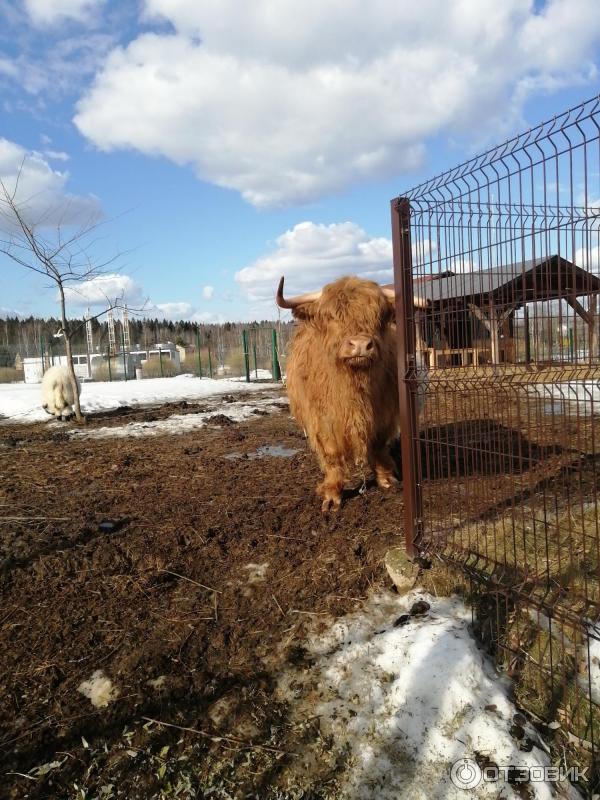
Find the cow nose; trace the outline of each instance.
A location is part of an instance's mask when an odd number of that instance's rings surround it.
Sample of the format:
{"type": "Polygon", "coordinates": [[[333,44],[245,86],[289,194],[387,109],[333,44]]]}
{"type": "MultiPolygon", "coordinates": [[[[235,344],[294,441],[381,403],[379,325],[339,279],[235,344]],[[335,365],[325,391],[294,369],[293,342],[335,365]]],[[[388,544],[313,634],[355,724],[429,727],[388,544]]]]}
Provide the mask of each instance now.
{"type": "Polygon", "coordinates": [[[353,337],[349,339],[350,349],[352,356],[369,356],[374,346],[373,339],[365,336],[361,336],[359,337],[353,337]]]}

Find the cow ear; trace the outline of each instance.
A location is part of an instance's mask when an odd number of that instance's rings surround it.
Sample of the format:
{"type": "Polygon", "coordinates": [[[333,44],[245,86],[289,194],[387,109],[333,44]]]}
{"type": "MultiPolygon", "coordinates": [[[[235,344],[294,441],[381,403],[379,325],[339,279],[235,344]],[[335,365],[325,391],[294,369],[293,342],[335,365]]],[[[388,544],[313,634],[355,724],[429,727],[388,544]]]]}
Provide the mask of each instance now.
{"type": "Polygon", "coordinates": [[[386,298],[387,302],[386,304],[385,317],[385,322],[395,321],[395,301],[390,298],[386,298]]]}
{"type": "Polygon", "coordinates": [[[309,302],[307,303],[302,303],[296,306],[292,310],[292,315],[295,319],[303,321],[307,321],[312,319],[315,315],[316,311],[316,302],[309,302]]]}

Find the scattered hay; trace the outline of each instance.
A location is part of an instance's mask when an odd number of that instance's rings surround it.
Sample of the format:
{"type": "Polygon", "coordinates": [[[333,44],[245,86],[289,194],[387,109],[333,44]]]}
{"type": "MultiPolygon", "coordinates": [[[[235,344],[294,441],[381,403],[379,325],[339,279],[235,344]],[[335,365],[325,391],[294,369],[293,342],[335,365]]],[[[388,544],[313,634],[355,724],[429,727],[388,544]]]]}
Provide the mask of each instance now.
{"type": "Polygon", "coordinates": [[[109,703],[115,700],[119,696],[119,691],[108,677],[104,675],[103,670],[96,670],[88,681],[84,681],[78,686],[78,691],[90,700],[93,706],[97,708],[102,708],[107,707],[109,703]]]}
{"type": "Polygon", "coordinates": [[[167,679],[165,675],[161,675],[153,679],[149,679],[146,683],[158,692],[166,686],[167,679]]]}
{"type": "Polygon", "coordinates": [[[268,562],[260,564],[254,563],[250,563],[244,566],[244,570],[248,570],[248,584],[251,585],[266,581],[266,572],[269,566],[268,562]]]}

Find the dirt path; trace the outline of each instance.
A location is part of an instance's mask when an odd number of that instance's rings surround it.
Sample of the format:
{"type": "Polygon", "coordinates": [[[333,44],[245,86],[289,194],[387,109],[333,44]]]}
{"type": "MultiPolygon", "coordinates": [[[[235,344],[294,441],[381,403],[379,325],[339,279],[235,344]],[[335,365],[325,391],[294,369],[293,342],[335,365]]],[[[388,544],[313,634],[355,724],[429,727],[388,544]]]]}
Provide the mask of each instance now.
{"type": "MultiPolygon", "coordinates": [[[[324,796],[328,794],[276,794],[294,758],[288,752],[293,737],[319,735],[309,720],[304,730],[291,733],[286,724],[286,709],[273,700],[274,674],[286,660],[302,661],[301,643],[307,624],[352,610],[375,582],[385,582],[381,559],[389,545],[398,541],[403,507],[399,490],[385,494],[373,486],[349,499],[337,516],[322,518],[313,490],[319,474],[302,435],[286,411],[180,435],[111,439],[70,439],[62,429],[41,425],[0,427],[0,696],[1,797],[48,798],[261,797],[324,796]],[[95,709],[77,688],[98,669],[111,679],[118,695],[106,708],[95,709]],[[297,451],[293,455],[253,457],[267,444],[297,451]],[[196,732],[158,726],[144,718],[161,720],[196,732]],[[103,519],[117,521],[114,529],[98,527],[103,519]],[[207,734],[231,737],[215,742],[207,734]]],[[[178,407],[120,412],[91,419],[89,428],[196,410],[178,407]]]]}

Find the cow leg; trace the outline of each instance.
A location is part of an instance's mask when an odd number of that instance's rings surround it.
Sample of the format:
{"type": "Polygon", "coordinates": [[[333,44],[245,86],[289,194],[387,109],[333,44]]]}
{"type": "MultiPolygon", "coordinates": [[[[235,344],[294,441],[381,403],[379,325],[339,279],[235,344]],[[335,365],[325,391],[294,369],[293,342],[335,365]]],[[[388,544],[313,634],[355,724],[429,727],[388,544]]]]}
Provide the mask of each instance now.
{"type": "Polygon", "coordinates": [[[330,510],[338,510],[341,504],[341,499],[344,480],[344,471],[341,465],[337,464],[327,464],[324,469],[324,478],[322,482],[317,488],[317,494],[323,498],[322,505],[322,511],[326,512],[330,510]]]}
{"type": "Polygon", "coordinates": [[[340,507],[345,474],[344,465],[339,453],[334,446],[325,444],[317,434],[314,441],[314,447],[324,476],[322,481],[317,487],[316,493],[323,498],[321,511],[326,512],[331,509],[336,510],[340,507]]]}
{"type": "Polygon", "coordinates": [[[373,452],[370,460],[372,468],[376,478],[378,486],[383,489],[387,489],[399,482],[394,474],[394,463],[385,445],[376,448],[373,452]]]}

